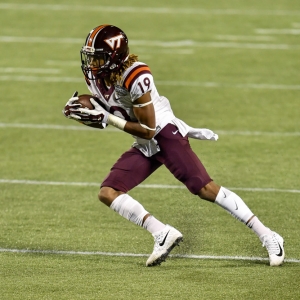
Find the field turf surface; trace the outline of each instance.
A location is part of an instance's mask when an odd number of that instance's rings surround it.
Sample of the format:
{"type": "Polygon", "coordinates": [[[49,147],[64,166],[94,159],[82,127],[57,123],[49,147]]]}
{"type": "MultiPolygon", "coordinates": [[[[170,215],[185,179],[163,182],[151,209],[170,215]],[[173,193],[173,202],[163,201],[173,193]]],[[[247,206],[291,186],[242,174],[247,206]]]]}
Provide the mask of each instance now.
{"type": "Polygon", "coordinates": [[[295,0],[235,1],[178,1],[124,1],[67,1],[49,0],[32,3],[17,0],[0,3],[0,78],[1,90],[0,137],[0,299],[162,299],[299,299],[300,263],[299,223],[300,219],[299,198],[300,100],[300,2],[295,0]],[[88,92],[81,72],[79,52],[87,34],[93,28],[104,23],[115,24],[128,34],[130,50],[150,67],[160,94],[169,98],[176,116],[194,127],[209,128],[220,135],[217,142],[191,140],[191,145],[215,181],[239,194],[263,223],[283,236],[285,240],[286,262],[282,267],[274,268],[268,266],[267,253],[256,236],[246,227],[217,206],[194,197],[163,167],[129,193],[157,218],[178,228],[184,235],[184,242],[173,250],[171,257],[159,267],[146,268],[145,263],[153,248],[153,239],[149,233],[124,219],[98,201],[97,196],[100,184],[114,162],[134,142],[131,136],[110,127],[105,131],[93,130],[63,117],[61,110],[76,89],[82,94],[88,92]]]}

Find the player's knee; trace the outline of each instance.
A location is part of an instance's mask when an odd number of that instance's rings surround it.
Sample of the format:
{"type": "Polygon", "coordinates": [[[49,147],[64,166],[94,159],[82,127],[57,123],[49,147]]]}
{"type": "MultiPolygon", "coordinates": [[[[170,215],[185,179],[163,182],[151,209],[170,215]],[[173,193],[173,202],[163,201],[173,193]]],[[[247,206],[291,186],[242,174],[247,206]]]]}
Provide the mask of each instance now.
{"type": "Polygon", "coordinates": [[[220,189],[220,188],[221,187],[214,182],[212,181],[207,184],[199,191],[198,196],[202,199],[214,202],[217,196],[220,189]]]}
{"type": "Polygon", "coordinates": [[[193,177],[191,177],[184,181],[184,183],[190,192],[195,195],[199,195],[199,187],[203,186],[203,184],[205,184],[201,178],[197,176],[193,177]]]}
{"type": "Polygon", "coordinates": [[[112,205],[111,204],[114,200],[117,197],[121,194],[123,194],[122,192],[114,190],[113,188],[109,187],[101,187],[101,188],[98,194],[98,197],[100,201],[108,206],[112,205]]]}

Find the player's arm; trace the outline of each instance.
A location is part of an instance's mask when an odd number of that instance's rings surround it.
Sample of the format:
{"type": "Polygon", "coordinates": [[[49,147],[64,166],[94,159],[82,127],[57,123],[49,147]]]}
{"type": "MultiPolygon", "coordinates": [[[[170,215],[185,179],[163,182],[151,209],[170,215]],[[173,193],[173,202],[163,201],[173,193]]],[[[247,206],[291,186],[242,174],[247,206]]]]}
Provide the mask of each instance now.
{"type": "Polygon", "coordinates": [[[73,110],[73,116],[74,116],[82,121],[87,121],[93,123],[106,123],[135,136],[146,139],[150,139],[154,137],[156,130],[155,112],[150,93],[152,89],[153,79],[149,68],[145,65],[139,65],[132,70],[134,70],[134,74],[125,79],[124,83],[124,87],[130,92],[132,99],[136,99],[133,102],[133,112],[138,122],[127,121],[106,111],[95,101],[91,97],[90,101],[93,105],[95,109],[91,110],[84,108],[80,108],[73,110]]]}
{"type": "Polygon", "coordinates": [[[151,100],[151,96],[149,91],[133,102],[133,111],[138,121],[139,122],[126,122],[124,129],[124,131],[131,134],[145,139],[149,139],[153,138],[156,130],[155,113],[153,104],[151,100]]]}
{"type": "Polygon", "coordinates": [[[93,110],[86,108],[77,108],[71,109],[72,118],[76,119],[81,122],[86,122],[98,124],[103,123],[109,124],[119,129],[131,134],[145,139],[149,139],[153,138],[156,130],[155,117],[155,113],[152,101],[151,100],[150,91],[144,94],[137,99],[133,103],[133,110],[138,122],[127,121],[116,116],[108,112],[101,106],[92,98],[90,98],[90,101],[94,107],[93,110]]]}

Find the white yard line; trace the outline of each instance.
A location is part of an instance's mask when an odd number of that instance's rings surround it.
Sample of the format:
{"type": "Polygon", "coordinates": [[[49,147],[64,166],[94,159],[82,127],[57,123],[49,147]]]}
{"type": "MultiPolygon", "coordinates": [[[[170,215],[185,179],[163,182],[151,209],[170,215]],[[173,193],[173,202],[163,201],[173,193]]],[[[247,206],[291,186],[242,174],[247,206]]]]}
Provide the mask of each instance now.
{"type": "MultiPolygon", "coordinates": [[[[62,125],[42,124],[30,124],[10,123],[0,123],[0,128],[10,128],[39,129],[60,130],[89,131],[95,131],[104,132],[104,130],[97,129],[82,125],[76,126],[78,125],[62,125]]],[[[122,133],[120,132],[123,132],[113,127],[109,127],[105,129],[105,132],[109,131],[110,132],[122,133]]]]}
{"type": "Polygon", "coordinates": [[[153,41],[141,40],[131,40],[131,45],[138,46],[150,46],[170,48],[183,47],[207,48],[228,48],[245,49],[280,50],[296,50],[300,49],[300,45],[288,44],[273,44],[269,43],[265,44],[259,43],[249,43],[227,42],[201,42],[192,40],[170,41],[159,41],[151,40],[153,41]]]}
{"type": "MultiPolygon", "coordinates": [[[[271,84],[262,83],[260,84],[253,83],[241,84],[234,84],[214,82],[204,82],[182,81],[166,81],[156,80],[155,83],[162,86],[180,86],[193,87],[216,88],[227,88],[250,89],[254,89],[277,90],[300,90],[300,85],[271,84]]],[[[40,76],[35,76],[27,75],[29,76],[11,75],[0,75],[0,81],[36,82],[59,83],[64,83],[68,82],[73,83],[84,82],[84,77],[62,77],[54,76],[56,77],[40,76]]],[[[46,71],[43,73],[46,74],[46,71]]]]}
{"type": "Polygon", "coordinates": [[[255,29],[256,33],[261,34],[269,34],[286,35],[300,35],[300,29],[287,28],[279,29],[269,28],[271,29],[255,29]]]}
{"type": "MultiPolygon", "coordinates": [[[[108,132],[122,133],[118,129],[109,127],[104,130],[95,129],[87,126],[58,125],[46,124],[30,124],[10,123],[0,123],[0,128],[15,128],[42,129],[59,130],[92,131],[108,132]]],[[[231,135],[254,136],[275,136],[285,137],[296,136],[300,136],[300,132],[270,132],[248,131],[233,131],[215,130],[218,134],[223,135],[231,135]]]]}
{"type": "Polygon", "coordinates": [[[259,84],[252,83],[244,84],[230,84],[226,83],[210,82],[204,82],[182,81],[158,81],[160,80],[154,82],[158,85],[171,86],[183,86],[196,87],[217,88],[232,88],[253,89],[272,89],[293,90],[300,90],[300,85],[295,85],[273,84],[267,84],[263,83],[259,84]]]}
{"type": "Polygon", "coordinates": [[[65,83],[66,82],[70,82],[74,83],[79,82],[83,83],[84,81],[84,77],[81,78],[77,77],[78,78],[70,77],[47,77],[37,76],[33,76],[27,75],[29,76],[9,75],[0,75],[0,81],[11,81],[16,82],[14,81],[23,82],[40,82],[57,83],[61,82],[65,83]]]}
{"type": "Polygon", "coordinates": [[[7,43],[55,43],[74,44],[81,44],[84,42],[83,39],[77,38],[59,38],[53,37],[55,38],[45,37],[30,37],[4,36],[0,36],[0,42],[7,43]]]}
{"type": "MultiPolygon", "coordinates": [[[[11,123],[0,123],[0,128],[9,128],[40,129],[59,130],[92,131],[121,133],[123,132],[113,127],[109,127],[103,130],[95,129],[87,126],[81,125],[64,125],[42,124],[33,124],[11,123]]],[[[217,130],[214,131],[220,135],[229,135],[252,136],[262,136],[287,137],[300,136],[300,132],[272,132],[250,131],[233,131],[217,130]]]]}
{"type": "Polygon", "coordinates": [[[61,71],[61,69],[43,68],[29,68],[15,67],[17,68],[9,67],[0,67],[0,73],[11,73],[18,74],[22,73],[31,74],[59,74],[61,71]]]}
{"type": "MultiPolygon", "coordinates": [[[[128,253],[120,252],[122,253],[112,252],[90,251],[79,251],[43,250],[18,249],[0,248],[0,252],[5,253],[33,254],[58,255],[97,255],[102,256],[125,257],[147,257],[151,254],[133,253],[128,253]]],[[[235,256],[226,256],[204,255],[182,255],[178,254],[174,255],[170,254],[169,257],[183,258],[205,260],[203,259],[216,260],[235,260],[258,261],[268,261],[268,258],[257,257],[235,256]]],[[[300,263],[300,260],[295,258],[289,258],[284,260],[287,263],[300,263]]]]}
{"type": "Polygon", "coordinates": [[[274,37],[268,36],[250,36],[244,35],[240,36],[234,35],[217,35],[213,37],[218,40],[236,41],[274,41],[275,39],[274,37]]]}
{"type": "Polygon", "coordinates": [[[80,67],[81,64],[79,60],[70,61],[56,60],[46,60],[45,63],[47,65],[54,66],[58,66],[63,67],[61,66],[76,67],[80,67]]]}
{"type": "MultiPolygon", "coordinates": [[[[180,47],[191,48],[225,48],[248,49],[275,50],[300,50],[300,45],[292,44],[260,43],[249,43],[227,42],[200,42],[192,40],[170,41],[148,40],[131,40],[130,43],[133,46],[141,46],[154,47],[171,48],[171,49],[180,47]]],[[[83,39],[75,38],[61,38],[39,37],[28,37],[6,36],[0,36],[0,42],[7,43],[49,43],[53,44],[53,43],[76,44],[80,45],[83,43],[83,39]]]]}
{"type": "MultiPolygon", "coordinates": [[[[87,186],[85,187],[94,186],[99,187],[101,183],[91,182],[72,182],[50,181],[27,180],[8,179],[0,179],[0,183],[7,184],[13,184],[36,185],[42,185],[65,186],[87,186]]],[[[294,189],[289,189],[267,188],[254,188],[232,187],[228,187],[228,189],[233,190],[245,191],[256,192],[272,192],[295,193],[300,193],[300,190],[294,189]]],[[[182,185],[175,185],[153,184],[141,184],[137,186],[137,188],[160,189],[186,189],[186,187],[182,185]]]]}
{"type": "Polygon", "coordinates": [[[268,15],[283,16],[300,15],[300,11],[296,10],[270,10],[248,9],[210,9],[184,8],[180,7],[176,8],[166,7],[146,7],[114,6],[103,6],[99,5],[95,6],[84,5],[68,5],[42,4],[38,4],[6,3],[0,3],[0,9],[5,10],[37,10],[60,11],[89,11],[99,13],[99,12],[106,13],[136,13],[163,14],[196,15],[256,15],[268,15]]]}

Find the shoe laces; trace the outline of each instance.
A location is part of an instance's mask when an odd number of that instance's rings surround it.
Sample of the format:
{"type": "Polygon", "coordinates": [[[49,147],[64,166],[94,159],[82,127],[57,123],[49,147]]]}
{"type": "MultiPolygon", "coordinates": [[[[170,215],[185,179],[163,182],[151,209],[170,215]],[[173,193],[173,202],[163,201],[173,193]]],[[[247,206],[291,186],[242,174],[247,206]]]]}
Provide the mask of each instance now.
{"type": "Polygon", "coordinates": [[[270,255],[279,253],[280,249],[279,247],[279,243],[276,238],[275,235],[269,236],[268,236],[267,235],[263,237],[263,243],[262,245],[264,248],[265,246],[268,251],[270,255]]]}

